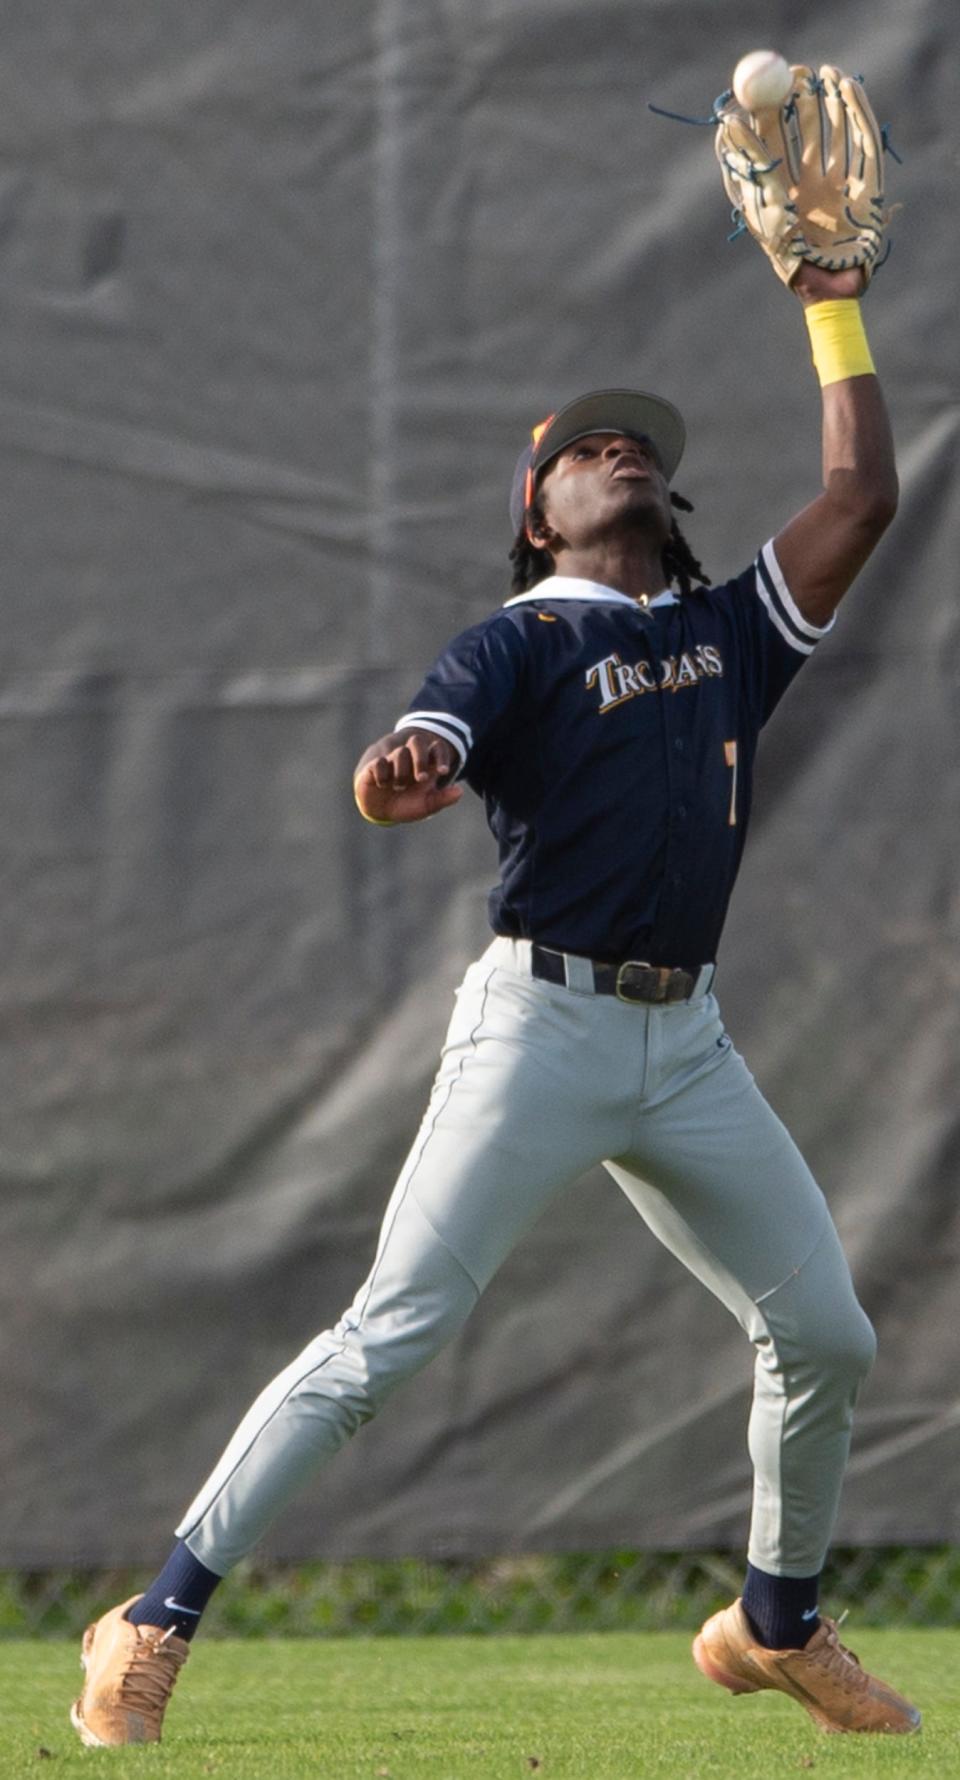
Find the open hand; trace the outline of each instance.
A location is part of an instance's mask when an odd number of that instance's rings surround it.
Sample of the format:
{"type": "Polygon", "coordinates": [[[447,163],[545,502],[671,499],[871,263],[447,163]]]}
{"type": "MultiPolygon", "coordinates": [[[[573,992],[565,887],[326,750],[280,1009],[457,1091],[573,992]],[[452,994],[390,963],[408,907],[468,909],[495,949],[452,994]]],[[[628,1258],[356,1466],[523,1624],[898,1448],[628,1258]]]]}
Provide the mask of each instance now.
{"type": "Polygon", "coordinates": [[[459,764],[459,757],[451,743],[429,731],[410,729],[388,735],[368,749],[361,759],[354,777],[355,798],[362,814],[374,822],[401,823],[422,820],[459,801],[463,793],[462,785],[449,783],[450,776],[459,764]]]}

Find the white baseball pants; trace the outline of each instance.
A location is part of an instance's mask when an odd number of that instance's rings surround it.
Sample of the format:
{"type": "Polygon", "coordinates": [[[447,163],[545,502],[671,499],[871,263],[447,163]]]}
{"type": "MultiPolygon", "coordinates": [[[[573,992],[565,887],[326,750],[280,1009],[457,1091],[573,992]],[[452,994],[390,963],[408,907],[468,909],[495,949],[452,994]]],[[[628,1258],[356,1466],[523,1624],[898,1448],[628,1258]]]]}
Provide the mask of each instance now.
{"type": "Polygon", "coordinates": [[[631,1004],[531,978],[529,942],[497,939],[465,974],[421,1128],[387,1206],[372,1271],[336,1327],[319,1335],[257,1398],[177,1530],[204,1565],[222,1575],[245,1555],[305,1480],[458,1331],[497,1268],[558,1192],[601,1160],[658,1239],[731,1310],[757,1349],[749,1441],[755,1480],[748,1558],[766,1573],[807,1577],[821,1570],[833,1524],[848,1451],[854,1400],[874,1356],[874,1332],[859,1305],[825,1200],[788,1133],[765,1101],[725,1033],[713,995],[665,1006],[631,1004]]]}

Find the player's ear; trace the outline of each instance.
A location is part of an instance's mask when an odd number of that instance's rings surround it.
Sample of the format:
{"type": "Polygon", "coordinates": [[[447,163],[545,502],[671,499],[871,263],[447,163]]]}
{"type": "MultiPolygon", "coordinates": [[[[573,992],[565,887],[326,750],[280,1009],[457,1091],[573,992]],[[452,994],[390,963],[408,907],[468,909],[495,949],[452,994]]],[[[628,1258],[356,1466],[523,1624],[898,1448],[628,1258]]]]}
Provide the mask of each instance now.
{"type": "Polygon", "coordinates": [[[549,550],[551,541],[554,535],[539,504],[535,503],[528,508],[525,516],[524,527],[527,538],[532,547],[539,550],[549,550]]]}

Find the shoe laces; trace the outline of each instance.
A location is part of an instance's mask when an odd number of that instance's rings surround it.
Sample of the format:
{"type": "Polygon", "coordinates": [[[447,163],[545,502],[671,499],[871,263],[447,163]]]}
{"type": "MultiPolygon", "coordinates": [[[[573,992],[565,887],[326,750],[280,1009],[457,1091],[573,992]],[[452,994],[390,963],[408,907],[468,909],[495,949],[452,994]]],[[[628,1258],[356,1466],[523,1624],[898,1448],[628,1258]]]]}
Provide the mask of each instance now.
{"type": "Polygon", "coordinates": [[[824,1618],[826,1637],[814,1654],[816,1660],[820,1661],[832,1676],[852,1692],[863,1693],[869,1685],[869,1678],[863,1669],[856,1654],[840,1642],[839,1628],[848,1615],[846,1610],[836,1622],[824,1618]]]}
{"type": "Polygon", "coordinates": [[[185,1657],[185,1653],[166,1646],[175,1628],[171,1628],[159,1637],[140,1636],[132,1650],[129,1663],[123,1673],[120,1683],[120,1694],[125,1704],[150,1713],[162,1711],[170,1695],[185,1657]]]}

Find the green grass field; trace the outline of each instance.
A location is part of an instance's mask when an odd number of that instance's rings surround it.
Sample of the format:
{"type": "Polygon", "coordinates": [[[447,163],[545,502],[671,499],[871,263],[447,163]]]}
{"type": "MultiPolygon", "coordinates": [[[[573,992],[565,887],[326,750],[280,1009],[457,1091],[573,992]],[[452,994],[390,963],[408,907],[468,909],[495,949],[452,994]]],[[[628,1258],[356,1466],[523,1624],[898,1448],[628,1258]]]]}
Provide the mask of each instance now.
{"type": "Polygon", "coordinates": [[[118,1780],[311,1780],[530,1780],[761,1780],[813,1773],[820,1780],[841,1776],[923,1776],[944,1780],[960,1774],[960,1634],[941,1630],[871,1631],[850,1639],[863,1661],[914,1698],[925,1713],[924,1730],[912,1738],[822,1736],[797,1706],[772,1694],[735,1699],[701,1679],[690,1660],[688,1635],[672,1633],[600,1634],[522,1637],[250,1641],[198,1640],[170,1707],[163,1744],[137,1750],[91,1751],[80,1746],[65,1716],[80,1675],[76,1645],[33,1641],[0,1643],[0,1779],[104,1773],[118,1780]]]}

